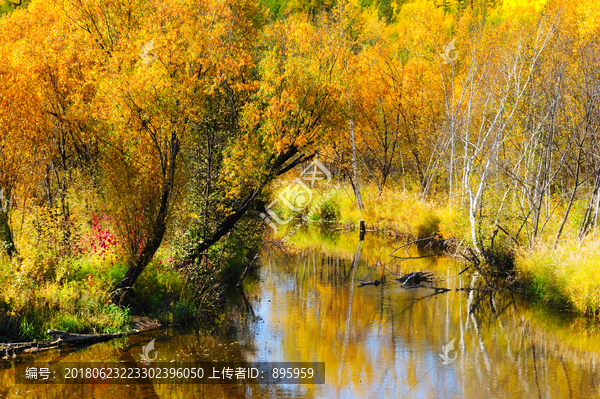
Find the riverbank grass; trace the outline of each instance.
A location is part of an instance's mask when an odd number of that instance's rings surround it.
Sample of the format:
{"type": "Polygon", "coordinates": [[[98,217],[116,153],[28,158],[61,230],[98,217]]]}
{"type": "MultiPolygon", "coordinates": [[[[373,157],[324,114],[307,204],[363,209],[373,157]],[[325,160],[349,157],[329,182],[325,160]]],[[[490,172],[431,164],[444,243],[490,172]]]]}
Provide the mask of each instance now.
{"type": "Polygon", "coordinates": [[[556,249],[547,244],[541,244],[529,250],[523,250],[518,253],[516,260],[516,267],[519,279],[526,284],[530,293],[544,301],[560,306],[570,308],[578,312],[595,316],[600,315],[600,264],[598,260],[600,256],[600,239],[590,240],[583,242],[573,239],[559,243],[556,249]]]}
{"type": "Polygon", "coordinates": [[[55,329],[75,333],[86,333],[90,334],[126,332],[130,330],[129,323],[132,314],[166,318],[165,322],[174,322],[168,311],[176,308],[181,300],[184,287],[184,277],[179,273],[167,267],[158,259],[153,262],[141,278],[143,282],[131,297],[129,306],[120,307],[110,302],[110,290],[126,271],[127,265],[122,262],[90,256],[58,263],[55,267],[34,269],[25,267],[16,260],[11,261],[5,257],[0,260],[0,341],[29,340],[49,339],[46,330],[55,329]]]}
{"type": "MultiPolygon", "coordinates": [[[[300,211],[295,212],[278,201],[271,209],[282,221],[289,221],[287,225],[292,225],[294,219],[307,218],[309,222],[325,223],[334,222],[346,226],[358,226],[360,220],[365,220],[368,229],[391,233],[398,236],[404,236],[417,239],[435,236],[439,238],[457,238],[469,240],[469,224],[468,219],[462,207],[454,204],[445,203],[432,199],[424,199],[420,198],[417,191],[394,188],[387,189],[380,195],[376,186],[371,183],[360,188],[365,208],[362,212],[358,210],[353,191],[345,187],[334,188],[332,184],[323,188],[311,190],[310,203],[300,211]]],[[[287,187],[287,182],[283,181],[281,187],[287,187]]]]}
{"type": "Polygon", "coordinates": [[[454,204],[445,203],[432,199],[421,199],[416,191],[404,190],[400,188],[388,188],[380,195],[376,186],[369,184],[361,188],[361,193],[365,207],[363,212],[358,211],[353,191],[341,188],[337,190],[335,195],[319,192],[314,196],[318,199],[328,195],[327,207],[325,211],[333,208],[336,212],[324,212],[336,215],[335,220],[343,225],[350,225],[357,226],[361,219],[365,220],[367,228],[417,239],[435,236],[446,239],[453,238],[468,239],[469,226],[467,217],[462,207],[454,204]]]}
{"type": "MultiPolygon", "coordinates": [[[[577,232],[579,213],[575,212],[565,227],[563,237],[554,249],[555,234],[561,218],[550,218],[545,222],[546,230],[537,237],[537,244],[531,247],[525,239],[517,243],[509,239],[503,231],[497,233],[491,258],[498,261],[493,266],[505,273],[515,273],[519,285],[525,287],[528,293],[548,303],[590,315],[600,315],[600,239],[587,238],[583,241],[567,238],[577,232]]],[[[447,199],[422,199],[416,192],[390,186],[380,195],[375,185],[365,185],[361,190],[365,209],[361,214],[357,209],[353,191],[342,188],[338,189],[336,195],[329,195],[329,207],[338,210],[336,221],[342,225],[358,226],[359,220],[364,219],[368,229],[374,229],[411,240],[433,236],[445,240],[453,240],[471,245],[469,218],[465,208],[459,204],[450,204],[447,199]]],[[[480,227],[484,245],[488,245],[494,226],[493,217],[482,218],[483,223],[480,227]]],[[[510,215],[499,220],[506,231],[517,231],[522,220],[510,215]]],[[[328,192],[318,192],[312,195],[317,199],[325,197],[328,192]]],[[[556,205],[555,214],[560,215],[565,211],[556,205]]],[[[491,204],[500,204],[501,198],[487,201],[491,204]]]]}

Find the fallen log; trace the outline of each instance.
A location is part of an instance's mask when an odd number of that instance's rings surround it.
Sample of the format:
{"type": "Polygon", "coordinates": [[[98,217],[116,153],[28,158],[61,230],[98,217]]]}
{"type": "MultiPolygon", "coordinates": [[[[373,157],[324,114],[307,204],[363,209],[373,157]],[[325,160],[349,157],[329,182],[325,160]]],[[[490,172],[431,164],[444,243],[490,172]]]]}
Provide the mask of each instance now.
{"type": "Polygon", "coordinates": [[[0,361],[9,359],[13,358],[22,353],[35,353],[58,348],[58,344],[51,343],[45,342],[36,342],[34,343],[29,342],[25,343],[12,343],[0,344],[0,361]]]}
{"type": "Polygon", "coordinates": [[[126,335],[130,335],[131,333],[98,334],[80,334],[70,333],[63,331],[50,329],[46,332],[54,337],[56,337],[55,341],[52,342],[52,344],[66,343],[79,344],[101,342],[113,339],[122,337],[126,335]]]}
{"type": "Polygon", "coordinates": [[[76,346],[81,345],[86,345],[100,342],[104,342],[112,339],[148,331],[163,326],[157,321],[143,317],[133,316],[130,322],[131,331],[113,334],[79,334],[64,332],[66,331],[48,329],[47,333],[54,337],[53,341],[24,342],[22,343],[0,343],[0,362],[9,360],[23,353],[35,353],[53,349],[57,349],[63,344],[76,346]]]}

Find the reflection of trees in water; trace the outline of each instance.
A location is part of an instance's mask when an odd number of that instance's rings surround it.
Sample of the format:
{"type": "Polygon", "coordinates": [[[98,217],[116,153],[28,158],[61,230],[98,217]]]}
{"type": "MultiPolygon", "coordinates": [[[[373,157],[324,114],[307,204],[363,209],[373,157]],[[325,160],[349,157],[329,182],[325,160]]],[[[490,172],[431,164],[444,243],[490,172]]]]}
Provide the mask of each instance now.
{"type": "Polygon", "coordinates": [[[294,273],[301,282],[305,282],[307,278],[312,278],[317,277],[319,283],[335,286],[339,286],[344,285],[352,281],[353,272],[358,268],[360,259],[361,244],[358,244],[356,256],[351,259],[338,254],[328,255],[309,250],[304,249],[297,255],[295,264],[296,266],[294,273]]]}
{"type": "MultiPolygon", "coordinates": [[[[208,329],[204,325],[188,330],[158,330],[148,334],[115,340],[70,353],[50,353],[30,358],[45,361],[137,360],[142,345],[155,338],[160,357],[167,360],[247,360],[261,344],[254,339],[262,316],[276,318],[278,339],[270,341],[284,357],[272,361],[325,361],[327,386],[233,386],[223,385],[87,386],[67,385],[28,387],[30,397],[94,397],[113,398],[136,397],[185,398],[194,397],[339,397],[348,392],[359,397],[402,397],[411,389],[407,397],[542,397],[595,397],[599,381],[598,371],[600,342],[597,322],[568,316],[532,305],[517,295],[502,291],[451,291],[435,295],[432,290],[406,290],[395,282],[358,289],[356,279],[366,274],[379,273],[381,269],[366,243],[345,251],[317,251],[306,248],[293,255],[276,251],[264,252],[262,260],[262,279],[248,278],[245,299],[233,291],[224,320],[208,329]],[[454,338],[458,358],[451,364],[443,365],[438,353],[454,338]],[[259,308],[260,297],[271,295],[278,303],[268,308],[259,308]]],[[[15,396],[14,377],[9,370],[0,370],[0,395],[15,396]]],[[[452,265],[443,259],[429,268],[439,275],[453,275],[452,265]]],[[[443,283],[449,288],[463,288],[471,284],[467,279],[446,279],[443,283]]]]}
{"type": "Polygon", "coordinates": [[[465,320],[464,332],[475,331],[476,343],[475,350],[471,352],[477,371],[476,375],[487,381],[496,382],[488,389],[509,389],[515,392],[528,393],[538,397],[572,397],[574,382],[578,385],[578,395],[586,397],[591,394],[596,384],[587,383],[598,379],[598,350],[600,343],[597,336],[588,343],[575,348],[571,342],[564,340],[565,336],[577,336],[584,341],[588,339],[588,333],[584,331],[574,332],[568,316],[552,314],[552,309],[536,309],[509,291],[472,292],[476,297],[473,302],[480,304],[465,320]],[[510,367],[498,368],[488,354],[488,347],[490,352],[499,353],[510,367]],[[495,340],[491,334],[496,334],[495,340]]]}
{"type": "MultiPolygon", "coordinates": [[[[537,311],[530,304],[511,292],[495,291],[453,291],[440,293],[424,290],[403,290],[393,283],[354,290],[354,276],[379,272],[377,261],[370,265],[367,260],[370,255],[359,246],[354,254],[340,251],[319,252],[304,247],[294,256],[285,260],[273,255],[272,264],[293,277],[297,287],[294,298],[302,303],[286,302],[290,315],[289,320],[304,317],[305,323],[291,325],[287,339],[295,343],[289,353],[298,353],[297,347],[305,345],[321,353],[333,374],[331,384],[360,391],[379,385],[387,386],[399,391],[412,387],[411,395],[473,397],[495,396],[504,397],[569,397],[575,395],[586,397],[593,395],[597,372],[599,339],[588,339],[585,330],[577,332],[583,341],[574,346],[564,339],[572,330],[570,322],[565,322],[563,316],[537,311]],[[441,346],[456,338],[458,359],[450,365],[443,365],[438,356],[441,346]],[[320,297],[319,306],[327,311],[314,312],[305,308],[301,298],[314,292],[320,297]],[[361,384],[348,378],[348,369],[363,377],[361,384]]],[[[447,279],[444,283],[450,288],[463,288],[470,285],[467,279],[447,279]]],[[[443,260],[438,264],[437,275],[450,275],[448,263],[443,260]]]]}

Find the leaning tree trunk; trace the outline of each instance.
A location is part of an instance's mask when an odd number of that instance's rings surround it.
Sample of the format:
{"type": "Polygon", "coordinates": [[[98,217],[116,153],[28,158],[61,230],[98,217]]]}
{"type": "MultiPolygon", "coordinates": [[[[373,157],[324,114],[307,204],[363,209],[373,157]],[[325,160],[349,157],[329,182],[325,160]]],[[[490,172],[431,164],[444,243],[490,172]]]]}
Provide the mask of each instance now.
{"type": "Polygon", "coordinates": [[[151,232],[140,254],[130,266],[125,275],[117,284],[113,289],[111,300],[114,303],[120,303],[123,295],[126,291],[132,287],[140,275],[152,259],[161,244],[165,234],[166,228],[166,217],[168,213],[170,198],[172,191],[172,183],[170,183],[170,188],[163,189],[160,209],[156,218],[151,232]]]}
{"type": "Polygon", "coordinates": [[[8,211],[0,211],[0,244],[3,248],[7,255],[12,258],[17,252],[14,242],[11,228],[9,222],[8,211]]]}
{"type": "Polygon", "coordinates": [[[296,166],[312,159],[316,154],[305,155],[307,156],[299,155],[296,159],[292,160],[300,151],[294,146],[290,146],[287,150],[276,155],[272,155],[269,161],[269,168],[267,173],[256,187],[248,193],[237,208],[233,209],[230,213],[206,238],[196,244],[182,259],[177,262],[177,267],[182,267],[193,262],[201,256],[202,254],[234,228],[237,223],[250,209],[260,195],[267,184],[277,177],[282,175],[296,166]]]}
{"type": "Polygon", "coordinates": [[[180,149],[178,138],[173,134],[168,171],[168,176],[162,187],[161,199],[159,208],[150,233],[141,251],[129,267],[125,275],[115,286],[112,291],[111,300],[114,303],[121,303],[123,296],[134,284],[143,271],[150,262],[162,243],[166,230],[166,221],[170,208],[170,204],[174,186],[175,172],[177,166],[176,162],[180,149]]]}
{"type": "MultiPolygon", "coordinates": [[[[0,193],[0,244],[8,256],[11,258],[17,253],[10,224],[9,213],[10,201],[4,196],[5,190],[3,189],[0,193]]],[[[9,193],[7,197],[10,195],[9,193]]]]}

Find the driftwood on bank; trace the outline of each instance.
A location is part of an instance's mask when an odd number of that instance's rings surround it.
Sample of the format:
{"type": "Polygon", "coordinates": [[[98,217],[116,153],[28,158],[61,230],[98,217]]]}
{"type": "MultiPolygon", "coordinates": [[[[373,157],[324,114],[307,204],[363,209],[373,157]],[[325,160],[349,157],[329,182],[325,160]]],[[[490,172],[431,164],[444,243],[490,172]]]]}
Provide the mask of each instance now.
{"type": "Polygon", "coordinates": [[[159,322],[148,318],[134,316],[130,324],[132,330],[124,333],[108,334],[77,334],[51,329],[47,331],[49,335],[53,336],[54,340],[49,341],[14,343],[0,343],[0,362],[9,360],[23,353],[35,353],[53,349],[57,349],[62,345],[71,345],[75,346],[82,345],[87,345],[102,342],[151,330],[162,326],[159,322]]]}
{"type": "Polygon", "coordinates": [[[122,337],[131,334],[125,333],[103,334],[80,334],[70,333],[58,330],[53,330],[51,329],[46,332],[56,338],[52,343],[57,344],[61,343],[78,344],[83,344],[101,342],[113,339],[122,337]]]}
{"type": "Polygon", "coordinates": [[[57,349],[59,345],[57,343],[49,342],[28,342],[26,343],[10,343],[0,344],[0,362],[9,360],[23,353],[35,353],[45,351],[51,349],[57,349]]]}

